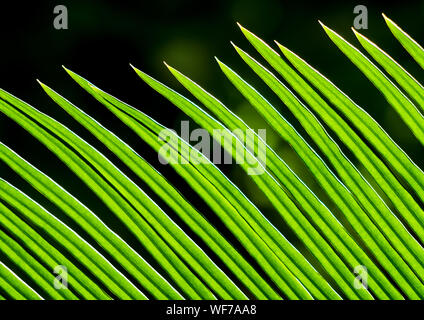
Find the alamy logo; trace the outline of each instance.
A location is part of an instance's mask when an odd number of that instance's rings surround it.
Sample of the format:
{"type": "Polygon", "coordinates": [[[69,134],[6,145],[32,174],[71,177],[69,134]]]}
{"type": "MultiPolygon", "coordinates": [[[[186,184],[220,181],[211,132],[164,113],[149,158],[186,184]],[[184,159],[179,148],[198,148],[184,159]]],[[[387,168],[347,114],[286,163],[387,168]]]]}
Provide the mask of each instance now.
{"type": "Polygon", "coordinates": [[[68,28],[68,11],[66,6],[62,5],[58,5],[54,7],[53,13],[56,15],[53,21],[53,25],[56,30],[67,30],[68,28]]]}
{"type": "Polygon", "coordinates": [[[165,129],[161,131],[158,137],[159,141],[164,142],[159,151],[159,161],[163,164],[187,164],[189,163],[196,164],[202,163],[206,164],[211,162],[215,164],[232,164],[235,157],[235,163],[247,166],[247,173],[250,175],[259,175],[265,172],[266,162],[266,129],[259,129],[257,133],[252,130],[247,130],[237,129],[230,131],[227,129],[214,129],[211,136],[207,130],[200,128],[190,131],[189,125],[189,121],[181,121],[181,139],[174,130],[169,129],[165,129]],[[224,151],[223,153],[219,143],[223,146],[224,151]],[[195,143],[193,147],[188,144],[195,143]]]}
{"type": "Polygon", "coordinates": [[[366,6],[362,5],[358,5],[354,7],[353,13],[358,15],[354,18],[353,25],[353,27],[358,30],[363,29],[368,29],[368,10],[366,6]]]}
{"type": "Polygon", "coordinates": [[[354,273],[356,276],[354,280],[354,288],[359,290],[360,289],[365,289],[365,291],[368,287],[368,271],[366,267],[362,265],[361,265],[354,267],[354,273]]]}
{"type": "Polygon", "coordinates": [[[60,290],[64,290],[68,289],[68,271],[66,267],[62,265],[59,265],[54,268],[53,272],[57,275],[54,279],[54,283],[53,284],[55,289],[60,290]]]}

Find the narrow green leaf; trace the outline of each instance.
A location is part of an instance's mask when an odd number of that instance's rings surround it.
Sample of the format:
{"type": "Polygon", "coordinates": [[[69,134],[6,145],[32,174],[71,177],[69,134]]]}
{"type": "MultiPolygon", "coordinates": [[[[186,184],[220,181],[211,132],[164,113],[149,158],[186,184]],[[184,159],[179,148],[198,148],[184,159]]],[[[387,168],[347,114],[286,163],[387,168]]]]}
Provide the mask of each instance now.
{"type": "MultiPolygon", "coordinates": [[[[243,51],[236,47],[236,49],[245,62],[257,73],[288,107],[330,161],[343,181],[347,189],[335,178],[323,161],[303,139],[287,122],[275,108],[255,91],[249,89],[248,85],[230,69],[222,65],[224,71],[241,91],[250,91],[250,101],[277,131],[292,146],[321,183],[323,187],[341,208],[348,208],[341,210],[347,219],[357,231],[362,238],[367,232],[365,242],[382,261],[392,261],[381,264],[393,271],[402,268],[409,269],[402,260],[391,247],[389,242],[400,252],[402,257],[408,262],[419,278],[424,273],[424,269],[421,264],[424,260],[424,252],[421,246],[410,234],[363,177],[342,152],[339,147],[331,138],[316,118],[276,77],[243,51]],[[358,199],[361,206],[356,204],[354,196],[358,199]],[[391,265],[397,261],[400,265],[391,265]],[[388,254],[388,259],[382,256],[388,254]],[[356,217],[352,224],[352,217],[356,217]],[[383,235],[389,239],[388,243],[383,235]],[[383,231],[382,235],[379,230],[383,231]]],[[[412,271],[405,271],[411,276],[411,280],[416,279],[412,275],[412,271]]],[[[380,273],[381,279],[385,277],[380,273]]],[[[249,98],[249,94],[244,94],[249,98]]],[[[335,220],[333,225],[337,225],[335,220]]]]}
{"type": "Polygon", "coordinates": [[[0,251],[12,261],[16,268],[20,269],[39,286],[39,287],[50,299],[61,300],[69,299],[70,300],[79,300],[70,290],[59,290],[55,289],[54,284],[55,275],[47,269],[41,264],[17,242],[3,231],[0,229],[0,251]]]}
{"type": "Polygon", "coordinates": [[[380,48],[374,43],[364,36],[355,30],[354,32],[356,36],[364,48],[379,64],[405,91],[416,103],[419,108],[423,111],[424,109],[424,87],[411,75],[400,65],[391,57],[380,48]]]}
{"type": "MultiPolygon", "coordinates": [[[[103,127],[92,118],[84,113],[76,107],[68,103],[61,101],[57,96],[55,100],[72,116],[89,130],[112,151],[130,168],[142,179],[167,203],[173,208],[186,223],[195,232],[203,239],[206,244],[212,248],[242,282],[249,288],[253,285],[253,291],[258,294],[259,288],[256,283],[260,284],[260,287],[264,287],[265,283],[254,270],[221,234],[188,202],[184,199],[172,185],[147,162],[142,158],[130,147],[112,133],[103,127]]],[[[220,280],[224,287],[231,290],[231,294],[234,298],[241,299],[246,298],[229,280],[224,279],[220,280]]],[[[47,88],[45,88],[52,97],[56,95],[47,88]]],[[[271,288],[264,288],[267,292],[271,288]]],[[[260,293],[261,298],[265,297],[260,293]]]]}
{"type": "Polygon", "coordinates": [[[30,287],[11,270],[4,264],[0,260],[0,288],[9,295],[10,298],[16,300],[42,300],[43,298],[36,292],[30,287]]]}
{"type": "Polygon", "coordinates": [[[59,292],[63,291],[66,299],[74,299],[77,297],[67,292],[73,292],[85,299],[92,300],[98,298],[105,298],[105,295],[98,296],[97,293],[102,291],[98,286],[77,267],[46,240],[42,238],[39,234],[4,205],[0,203],[0,224],[12,234],[15,238],[19,239],[22,245],[30,250],[31,250],[33,256],[38,257],[38,261],[42,262],[52,270],[53,270],[58,266],[66,266],[68,274],[72,275],[67,281],[70,287],[70,290],[58,290],[59,292]],[[90,289],[95,287],[95,290],[90,289]]]}
{"type": "MultiPolygon", "coordinates": [[[[277,53],[251,32],[241,27],[244,34],[259,52],[273,67],[299,94],[316,112],[362,163],[364,167],[375,180],[410,226],[423,241],[424,239],[424,212],[409,193],[399,182],[388,167],[384,163],[362,140],[350,126],[313,90],[311,86],[302,79],[277,53]]],[[[422,199],[424,199],[423,176],[421,171],[409,158],[390,138],[384,131],[364,110],[359,107],[326,78],[300,58],[282,45],[278,44],[280,48],[293,65],[346,116],[380,152],[389,165],[394,167],[399,172],[422,199]]]]}
{"type": "MultiPolygon", "coordinates": [[[[366,259],[373,265],[371,261],[334,217],[330,211],[325,206],[302,182],[276,154],[268,145],[267,147],[267,169],[275,175],[288,189],[296,199],[323,229],[323,233],[331,240],[333,245],[341,251],[352,267],[359,265],[359,261],[366,259]],[[328,221],[333,222],[332,228],[327,225],[328,221]],[[354,254],[350,253],[352,247],[354,254]],[[333,228],[338,231],[335,234],[333,228]]],[[[218,115],[225,125],[237,135],[238,131],[235,129],[241,129],[242,131],[251,130],[246,124],[219,101],[191,80],[176,70],[168,66],[176,78],[198,99],[212,112],[218,115]]],[[[380,295],[386,299],[388,296],[383,293],[380,295]]],[[[385,285],[390,287],[390,283],[386,280],[385,285]]],[[[318,283],[320,279],[315,279],[318,283]]]]}
{"type": "MultiPolygon", "coordinates": [[[[202,276],[207,284],[223,299],[246,299],[246,296],[235,285],[207,256],[193,241],[187,241],[185,235],[177,225],[168,220],[159,217],[158,222],[161,219],[164,226],[169,234],[173,234],[176,238],[180,240],[186,251],[181,254],[186,256],[187,263],[202,276]]],[[[76,107],[45,85],[41,84],[43,88],[54,101],[69,112],[70,110],[75,110],[76,107]]],[[[124,151],[120,150],[120,155],[125,157],[124,163],[128,163],[128,150],[124,151]]],[[[132,168],[139,168],[136,163],[132,163],[132,168]]],[[[114,151],[118,150],[116,144],[114,146],[114,151]]],[[[151,221],[150,217],[147,215],[146,220],[151,221]]],[[[134,197],[138,198],[138,194],[136,192],[134,197]]],[[[97,128],[101,128],[97,123],[97,128]]],[[[71,111],[73,115],[77,114],[71,111]]],[[[78,116],[82,116],[80,112],[78,116]]],[[[91,122],[91,129],[93,125],[91,122]]]]}
{"type": "MultiPolygon", "coordinates": [[[[52,215],[37,203],[5,181],[0,179],[0,198],[11,205],[33,224],[44,231],[51,237],[63,245],[62,246],[84,265],[112,292],[119,298],[124,299],[136,298],[145,300],[145,296],[136,288],[98,252],[90,245],[72,230],[52,215]]],[[[109,298],[104,292],[98,292],[99,298],[104,299],[109,298]]]]}
{"type": "MultiPolygon", "coordinates": [[[[341,209],[352,226],[371,248],[373,253],[377,255],[379,259],[387,269],[387,271],[399,281],[406,286],[411,296],[415,295],[414,289],[409,286],[408,279],[414,287],[420,288],[419,281],[410,269],[397,254],[362,209],[349,191],[336,177],[316,154],[313,150],[275,109],[271,104],[230,69],[221,63],[224,72],[239,90],[276,130],[285,140],[289,142],[315,175],[322,186],[333,200],[341,209]],[[391,259],[394,259],[396,263],[392,263],[391,259]],[[399,272],[398,268],[403,271],[399,272]]],[[[340,224],[334,217],[328,216],[327,220],[331,221],[332,230],[339,231],[337,224],[340,224]]],[[[285,100],[287,104],[295,104],[298,102],[290,93],[285,100]]]]}
{"type": "Polygon", "coordinates": [[[126,243],[114,232],[110,229],[91,211],[74,197],[51,179],[0,142],[0,159],[14,170],[18,174],[35,188],[49,200],[60,208],[91,236],[105,250],[130,274],[157,299],[177,299],[181,297],[177,291],[133,249],[126,243]]]}
{"type": "MultiPolygon", "coordinates": [[[[264,167],[264,173],[259,175],[251,175],[252,180],[260,187],[269,198],[271,202],[288,224],[309,249],[322,264],[335,277],[338,284],[345,292],[355,298],[356,294],[351,287],[352,275],[350,272],[328,244],[319,234],[307,219],[303,215],[272,176],[271,176],[264,167]]],[[[190,101],[159,83],[150,77],[141,72],[136,70],[140,77],[156,90],[167,98],[204,128],[213,136],[213,129],[224,129],[228,131],[223,125],[211,117],[190,101]]],[[[237,160],[238,148],[231,143],[230,145],[224,142],[223,147],[237,160]]],[[[242,168],[249,174],[249,164],[254,162],[248,158],[247,161],[241,164],[242,168]]],[[[249,157],[254,157],[247,151],[244,153],[249,157]]],[[[229,134],[234,136],[230,131],[229,134]]],[[[255,159],[257,164],[259,162],[255,159]]]]}
{"type": "MultiPolygon", "coordinates": [[[[194,299],[198,298],[213,299],[213,295],[210,291],[184,264],[157,234],[140,214],[150,218],[149,222],[161,231],[161,234],[169,244],[177,249],[185,260],[193,261],[193,267],[201,271],[200,266],[181,244],[193,243],[191,239],[186,236],[146,194],[131,181],[100,153],[68,129],[61,124],[2,90],[0,96],[9,101],[15,106],[35,119],[68,143],[93,165],[108,180],[137,208],[138,212],[133,209],[123,209],[131,206],[118,193],[109,186],[109,190],[114,194],[113,198],[119,198],[121,202],[126,203],[125,207],[121,204],[117,209],[125,214],[131,213],[132,224],[136,223],[144,226],[137,228],[136,236],[149,230],[150,240],[157,250],[165,251],[176,267],[166,270],[179,281],[183,289],[194,299]],[[162,224],[174,231],[176,234],[169,234],[162,224]]],[[[2,112],[5,112],[22,126],[29,132],[34,135],[49,148],[54,147],[52,142],[55,138],[34,123],[29,123],[30,127],[36,126],[33,130],[29,129],[27,124],[28,120],[16,116],[16,112],[8,108],[3,108],[2,112]],[[46,138],[44,134],[52,137],[46,138]]],[[[61,158],[65,146],[55,140],[61,147],[57,154],[61,158]]],[[[74,173],[81,174],[79,169],[74,173]]],[[[145,245],[146,239],[140,242],[145,245]]]]}
{"type": "Polygon", "coordinates": [[[410,55],[414,58],[417,63],[424,69],[424,50],[420,44],[419,44],[413,39],[405,32],[395,23],[390,19],[383,14],[383,16],[389,28],[393,34],[410,55]]]}
{"type": "MultiPolygon", "coordinates": [[[[122,174],[120,174],[119,170],[104,158],[99,157],[93,148],[86,148],[87,144],[81,143],[82,140],[73,139],[74,135],[69,131],[55,130],[56,134],[73,147],[95,166],[132,204],[142,213],[147,221],[149,221],[158,232],[169,244],[205,281],[218,294],[225,299],[245,297],[216,265],[212,261],[203,251],[200,247],[196,244],[133,182],[122,174]]],[[[186,272],[186,276],[190,277],[193,285],[198,286],[198,290],[203,294],[204,298],[213,298],[213,296],[205,286],[193,276],[186,272]]],[[[43,85],[42,86],[57,103],[70,105],[70,103],[50,89],[43,85]]],[[[58,129],[53,122],[46,118],[45,125],[49,128],[53,128],[58,129]]]]}
{"type": "MultiPolygon", "coordinates": [[[[263,240],[262,232],[260,237],[251,229],[250,225],[257,226],[255,221],[249,215],[259,215],[262,219],[266,220],[259,211],[232,182],[225,177],[214,164],[176,135],[173,135],[168,143],[176,142],[174,146],[176,152],[170,152],[170,156],[177,158],[181,156],[185,157],[187,164],[181,164],[173,161],[169,162],[176,170],[206,202],[211,207],[234,234],[252,256],[267,273],[285,295],[291,296],[290,289],[279,274],[284,271],[290,273],[280,259],[272,253],[263,240]],[[187,160],[192,158],[200,159],[195,166],[187,160]],[[183,155],[179,155],[179,151],[183,151],[183,155]],[[186,156],[195,153],[193,157],[186,156]],[[180,149],[179,144],[183,145],[180,149]]],[[[132,129],[157,152],[163,151],[164,140],[158,137],[165,128],[143,113],[127,105],[97,88],[78,75],[68,70],[69,74],[86,90],[102,103],[132,129]]],[[[305,259],[285,238],[281,236],[281,245],[291,257],[296,256],[300,259],[305,259]]],[[[283,253],[281,259],[285,261],[287,256],[283,253]]],[[[254,230],[261,232],[260,228],[254,230]]],[[[267,222],[273,229],[273,226],[267,222]]]]}
{"type": "Polygon", "coordinates": [[[332,30],[324,25],[322,25],[325,31],[330,38],[339,48],[364,74],[376,87],[383,94],[386,99],[394,108],[400,116],[405,122],[419,141],[424,145],[424,118],[414,105],[377,67],[364,55],[357,49],[332,30]]]}

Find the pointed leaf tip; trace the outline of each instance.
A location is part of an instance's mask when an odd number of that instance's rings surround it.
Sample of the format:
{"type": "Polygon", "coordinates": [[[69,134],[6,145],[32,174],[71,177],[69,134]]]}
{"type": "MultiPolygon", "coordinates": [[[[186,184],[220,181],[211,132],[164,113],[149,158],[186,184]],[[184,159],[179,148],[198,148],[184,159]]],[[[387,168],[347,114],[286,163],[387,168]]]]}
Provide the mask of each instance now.
{"type": "Polygon", "coordinates": [[[36,79],[36,80],[41,87],[44,89],[42,90],[50,89],[48,86],[43,83],[38,79],[36,79]]]}
{"type": "Polygon", "coordinates": [[[140,76],[143,75],[143,76],[146,75],[148,75],[136,67],[132,65],[131,66],[136,73],[140,76]]]}
{"type": "Polygon", "coordinates": [[[351,28],[358,40],[364,39],[365,40],[370,41],[367,38],[355,29],[353,27],[351,28]]]}
{"type": "Polygon", "coordinates": [[[326,32],[331,31],[332,31],[332,30],[320,21],[319,21],[321,26],[326,32]]]}
{"type": "Polygon", "coordinates": [[[131,64],[129,64],[132,69],[137,72],[138,70],[134,65],[130,63],[131,64]]]}
{"type": "Polygon", "coordinates": [[[71,76],[75,74],[74,72],[63,65],[62,64],[63,69],[69,74],[67,75],[71,75],[71,76]]]}
{"type": "Polygon", "coordinates": [[[291,52],[288,48],[281,44],[276,40],[274,40],[274,41],[282,52],[284,53],[287,52],[291,52]]]}
{"type": "Polygon", "coordinates": [[[218,58],[217,56],[214,56],[215,60],[217,61],[220,66],[222,63],[218,58]]]}
{"type": "Polygon", "coordinates": [[[180,74],[180,72],[173,67],[169,65],[164,61],[163,62],[168,69],[171,73],[176,73],[180,74]]]}
{"type": "Polygon", "coordinates": [[[41,80],[37,79],[36,80],[43,90],[45,90],[47,86],[40,81],[41,80]]]}
{"type": "Polygon", "coordinates": [[[247,35],[245,34],[248,34],[254,36],[255,36],[253,33],[246,28],[241,25],[239,22],[238,25],[241,30],[246,37],[247,35]]]}
{"type": "MultiPolygon", "coordinates": [[[[278,56],[280,56],[280,54],[275,50],[269,46],[268,47],[269,49],[278,56]]],[[[278,47],[280,48],[284,48],[284,46],[283,46],[276,40],[274,40],[274,43],[277,44],[278,47]]]]}
{"type": "MultiPolygon", "coordinates": [[[[236,51],[240,51],[241,49],[235,44],[231,41],[230,42],[232,46],[233,46],[236,51]]],[[[215,58],[217,59],[216,56],[215,58]]]]}
{"type": "Polygon", "coordinates": [[[386,23],[386,24],[390,25],[394,25],[397,26],[395,22],[388,17],[383,13],[382,14],[382,15],[386,23]]]}
{"type": "Polygon", "coordinates": [[[351,29],[356,37],[359,39],[360,38],[364,38],[364,36],[353,27],[351,27],[351,29]]]}
{"type": "Polygon", "coordinates": [[[328,35],[330,36],[330,34],[334,34],[337,35],[337,33],[332,30],[332,29],[328,27],[323,23],[319,20],[318,20],[321,26],[328,35]]]}
{"type": "Polygon", "coordinates": [[[280,44],[277,40],[274,40],[274,43],[277,44],[278,47],[281,47],[286,48],[284,46],[280,44]]]}
{"type": "Polygon", "coordinates": [[[391,21],[390,18],[388,18],[383,12],[382,14],[383,18],[387,21],[391,21]]]}

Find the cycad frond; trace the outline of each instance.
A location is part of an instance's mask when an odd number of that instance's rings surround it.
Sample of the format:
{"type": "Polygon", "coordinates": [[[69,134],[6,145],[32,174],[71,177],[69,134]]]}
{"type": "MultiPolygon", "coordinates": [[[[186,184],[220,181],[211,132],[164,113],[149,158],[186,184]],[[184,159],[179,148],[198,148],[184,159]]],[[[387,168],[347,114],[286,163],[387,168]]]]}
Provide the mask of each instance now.
{"type": "MultiPolygon", "coordinates": [[[[140,110],[112,96],[69,69],[64,69],[79,85],[119,119],[168,163],[195,193],[185,195],[120,137],[49,87],[40,82],[43,89],[53,100],[109,150],[127,169],[128,173],[79,135],[51,117],[5,91],[0,89],[0,111],[41,142],[85,184],[134,237],[135,243],[129,243],[82,202],[7,146],[0,142],[0,159],[70,220],[70,225],[7,181],[0,179],[0,299],[333,299],[424,299],[424,173],[369,114],[314,68],[288,49],[277,43],[288,63],[275,50],[241,25],[243,34],[275,71],[269,70],[237,46],[232,44],[244,62],[272,91],[296,118],[308,136],[304,136],[284,117],[280,106],[275,105],[228,66],[217,59],[219,67],[237,90],[302,160],[332,203],[324,203],[291,168],[283,157],[230,108],[175,68],[166,65],[173,75],[200,103],[194,102],[133,66],[142,80],[176,106],[210,135],[269,200],[275,213],[273,220],[258,208],[240,188],[206,155],[179,136],[140,110]],[[69,287],[62,290],[56,289],[54,269],[63,265],[67,270],[69,287]],[[192,203],[191,198],[197,196],[205,202],[223,230],[192,203]],[[283,220],[301,243],[299,249],[289,241],[278,225],[283,220]],[[357,267],[363,267],[370,275],[365,285],[357,286],[357,267]],[[256,141],[262,146],[262,151],[251,147],[256,141]],[[369,174],[364,176],[357,163],[369,174]],[[348,149],[355,160],[344,153],[348,149]],[[214,136],[217,129],[223,134],[214,136]]],[[[414,77],[375,44],[354,30],[359,41],[377,64],[323,24],[327,35],[373,84],[400,115],[418,141],[424,143],[424,88],[414,77]]],[[[423,67],[424,49],[385,16],[387,24],[395,36],[416,61],[423,67]]]]}

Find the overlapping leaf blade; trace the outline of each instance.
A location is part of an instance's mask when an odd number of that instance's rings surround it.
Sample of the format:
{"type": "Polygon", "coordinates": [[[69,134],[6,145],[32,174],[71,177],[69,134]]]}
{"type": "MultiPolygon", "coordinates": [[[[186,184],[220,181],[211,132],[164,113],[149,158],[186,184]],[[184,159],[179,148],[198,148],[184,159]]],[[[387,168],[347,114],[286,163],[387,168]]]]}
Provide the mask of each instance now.
{"type": "Polygon", "coordinates": [[[383,14],[383,16],[388,26],[393,34],[406,50],[415,60],[423,69],[424,67],[424,50],[421,45],[420,45],[405,32],[393,21],[383,14]]]}
{"type": "MultiPolygon", "coordinates": [[[[242,30],[248,39],[261,54],[273,67],[296,91],[345,144],[362,163],[365,168],[375,180],[388,197],[405,220],[414,230],[421,239],[424,239],[424,235],[422,225],[422,220],[424,213],[420,207],[408,192],[399,182],[390,170],[372,150],[362,140],[348,124],[312,89],[310,85],[306,82],[284,62],[278,54],[252,33],[242,27],[242,30]]],[[[331,97],[333,97],[329,81],[322,76],[319,78],[319,73],[286,48],[279,44],[279,47],[292,63],[306,74],[310,74],[309,80],[311,80],[315,71],[317,81],[321,80],[319,89],[326,88],[325,84],[329,84],[328,90],[324,91],[331,97]],[[307,73],[308,68],[313,72],[307,73]]],[[[349,120],[353,119],[353,112],[354,108],[345,108],[344,110],[350,115],[349,120]]],[[[364,121],[374,122],[371,118],[363,113],[364,121]]],[[[333,93],[337,93],[336,87],[333,93]]],[[[357,121],[358,126],[362,123],[357,121]]],[[[412,180],[411,184],[417,183],[412,180]]],[[[343,101],[347,102],[350,100],[346,99],[343,101]]]]}
{"type": "MultiPolygon", "coordinates": [[[[1,96],[11,102],[20,110],[33,117],[77,150],[97,168],[121,192],[130,198],[139,211],[135,211],[124,198],[102,180],[102,186],[101,190],[90,181],[90,185],[101,193],[107,190],[114,196],[107,196],[108,203],[120,201],[120,206],[112,205],[112,209],[120,211],[119,217],[125,219],[126,223],[131,226],[136,237],[140,237],[142,233],[148,233],[149,237],[140,242],[144,245],[149,242],[155,249],[165,253],[168,258],[160,261],[169,265],[166,271],[176,278],[188,295],[194,298],[214,298],[213,294],[209,290],[184,264],[158,235],[140,214],[144,214],[151,217],[151,223],[163,231],[162,225],[153,218],[150,210],[161,210],[146,195],[127,178],[110,162],[106,158],[64,126],[2,90],[1,96]],[[148,200],[141,204],[143,198],[148,200]],[[128,188],[135,193],[129,193],[128,188]],[[131,219],[126,215],[131,214],[131,219]],[[171,266],[169,260],[173,261],[171,266]],[[136,199],[136,195],[141,197],[136,199]]],[[[2,111],[11,117],[52,150],[56,151],[56,155],[63,159],[66,146],[59,142],[53,136],[33,122],[19,114],[16,110],[3,103],[2,111]]],[[[191,261],[196,258],[187,253],[174,238],[179,236],[179,241],[192,241],[181,234],[182,230],[177,227],[162,211],[155,211],[162,215],[162,222],[166,223],[174,229],[175,235],[165,232],[161,234],[168,239],[171,244],[182,250],[183,257],[191,261]]],[[[102,178],[95,173],[78,159],[79,165],[74,171],[77,175],[86,174],[91,171],[91,176],[98,181],[102,178]],[[80,170],[82,166],[86,170],[80,170]]],[[[71,154],[72,164],[76,161],[75,154],[71,154]]],[[[63,161],[69,166],[69,161],[63,161]]],[[[71,153],[68,148],[67,153],[71,153]]]]}
{"type": "MultiPolygon", "coordinates": [[[[267,167],[287,188],[301,205],[317,224],[323,228],[323,233],[330,239],[332,244],[341,251],[343,256],[353,267],[358,265],[358,261],[367,258],[366,254],[361,250],[339,222],[335,218],[332,214],[323,204],[300,180],[274,152],[273,150],[268,147],[269,154],[267,156],[267,167]],[[331,227],[326,224],[329,222],[331,227]]],[[[242,120],[237,117],[227,108],[220,102],[189,79],[174,69],[170,69],[181,83],[207,107],[212,112],[218,115],[221,121],[237,134],[237,128],[244,130],[250,130],[242,120]]],[[[225,73],[232,71],[219,61],[218,61],[225,73]]],[[[379,288],[375,289],[383,298],[388,296],[379,288]]],[[[384,287],[391,287],[386,278],[384,287]]],[[[293,129],[289,126],[288,131],[293,129]]]]}
{"type": "Polygon", "coordinates": [[[330,38],[346,56],[350,59],[379,90],[398,113],[408,126],[417,139],[424,145],[424,118],[414,105],[395,84],[390,81],[370,60],[357,49],[332,30],[324,25],[322,25],[325,31],[330,38]]]}
{"type": "MultiPolygon", "coordinates": [[[[132,281],[156,299],[403,299],[402,295],[415,300],[424,296],[424,212],[407,187],[424,203],[424,173],[364,110],[327,79],[281,44],[278,45],[288,59],[303,76],[348,119],[346,121],[301,77],[281,57],[261,40],[241,26],[248,40],[353,153],[369,174],[368,182],[340,149],[319,121],[295,95],[275,76],[238,47],[236,49],[246,63],[268,86],[286,104],[335,170],[335,174],[284,117],[262,95],[222,62],[217,61],[224,73],[244,96],[299,155],[349,224],[345,227],[263,139],[218,100],[180,72],[168,66],[174,75],[217,119],[186,98],[137,69],[135,71],[147,84],[164,96],[210,133],[268,197],[271,203],[320,265],[321,275],[241,191],[212,161],[172,131],[168,130],[145,114],[99,89],[69,70],[71,77],[128,126],[166,160],[199,196],[201,197],[256,262],[258,271],[157,171],[120,138],[51,89],[42,84],[43,88],[53,100],[95,136],[173,210],[189,228],[211,249],[231,273],[225,274],[196,243],[137,185],[97,150],[63,125],[6,92],[0,89],[0,111],[20,125],[41,142],[73,171],[121,221],[158,263],[158,272],[90,210],[46,175],[21,158],[0,142],[0,159],[38,191],[87,233],[84,232],[134,279],[128,279],[117,268],[74,231],[33,200],[4,180],[0,180],[0,246],[3,256],[8,258],[8,266],[0,262],[0,299],[146,299],[148,297],[132,281]],[[70,290],[60,291],[52,287],[53,274],[48,269],[62,262],[71,268],[73,278],[70,290]],[[372,277],[369,279],[369,291],[354,288],[355,275],[349,269],[365,264],[372,277]],[[32,281],[34,290],[9,268],[12,265],[32,281]],[[383,201],[371,186],[369,181],[377,184],[387,197],[383,201]],[[230,279],[234,275],[244,287],[241,289],[230,279]],[[254,142],[262,143],[263,150],[255,150],[254,142]],[[396,177],[400,176],[409,186],[403,186],[396,177]],[[54,248],[54,243],[61,243],[62,252],[54,248]],[[363,136],[361,137],[349,125],[351,122],[363,136]],[[166,272],[170,283],[159,272],[166,272]]],[[[362,45],[400,87],[386,77],[382,71],[354,47],[324,25],[326,33],[343,52],[371,80],[410,128],[417,139],[424,144],[424,118],[414,105],[424,110],[424,88],[392,58],[365,37],[354,31],[362,45]]],[[[424,66],[424,49],[387,17],[388,28],[421,66],[424,66]]]]}
{"type": "Polygon", "coordinates": [[[77,223],[105,250],[123,267],[153,296],[158,299],[177,299],[181,297],[179,293],[150,266],[142,257],[114,232],[109,228],[90,210],[51,179],[26,161],[20,157],[4,144],[0,143],[0,159],[53,203],[57,205],[63,212],[69,216],[77,223]]]}
{"type": "MultiPolygon", "coordinates": [[[[21,242],[24,246],[30,250],[32,255],[48,266],[52,270],[59,266],[65,266],[68,271],[72,274],[71,289],[68,291],[73,292],[77,295],[67,295],[68,290],[63,290],[64,295],[63,299],[76,299],[78,295],[85,299],[108,298],[107,294],[98,294],[103,291],[75,265],[35,231],[31,226],[26,223],[0,202],[0,225],[4,227],[11,234],[21,242]]],[[[48,286],[51,287],[51,282],[48,286]]]]}
{"type": "MultiPolygon", "coordinates": [[[[46,86],[43,86],[49,95],[70,114],[90,131],[111,150],[125,163],[177,212],[182,219],[210,246],[217,251],[216,253],[227,262],[236,275],[241,277],[242,280],[247,280],[247,278],[251,278],[263,288],[265,284],[258,274],[252,269],[242,257],[216,230],[213,226],[209,224],[195,208],[189,203],[167,182],[165,178],[161,175],[143,159],[130,147],[109,131],[96,122],[96,121],[62,98],[46,86]]],[[[234,292],[235,287],[225,279],[221,280],[229,290],[233,290],[232,294],[234,298],[240,299],[245,297],[237,288],[234,292]]],[[[252,285],[251,279],[245,285],[252,285]]]]}
{"type": "MultiPolygon", "coordinates": [[[[8,183],[0,179],[0,198],[14,208],[19,211],[22,216],[36,226],[61,243],[72,256],[79,260],[83,264],[112,292],[118,297],[122,299],[145,299],[145,295],[139,290],[121,273],[113,266],[95,249],[71,229],[64,224],[33,200],[8,183]]],[[[107,293],[100,291],[94,287],[94,291],[98,299],[102,299],[107,298],[107,293]]],[[[53,282],[48,285],[52,286],[53,282]]]]}
{"type": "Polygon", "coordinates": [[[43,298],[30,287],[11,270],[2,262],[0,260],[0,289],[1,289],[8,294],[9,298],[17,300],[40,300],[43,298]]]}
{"type": "MultiPolygon", "coordinates": [[[[283,277],[293,277],[280,259],[284,260],[285,252],[296,259],[305,260],[296,249],[294,249],[281,234],[280,244],[285,250],[280,257],[275,256],[262,239],[250,228],[249,223],[258,226],[256,220],[270,232],[275,229],[237,187],[229,180],[206,158],[195,149],[188,145],[176,135],[168,143],[176,142],[174,147],[168,155],[176,158],[183,157],[188,165],[180,164],[182,161],[170,162],[189,184],[200,194],[204,197],[213,210],[219,215],[221,219],[234,233],[239,240],[248,250],[252,255],[283,291],[287,295],[291,294],[284,280],[277,274],[286,273],[283,277]],[[192,151],[197,155],[193,158],[202,158],[195,166],[189,161],[192,151]],[[178,143],[185,145],[186,147],[178,148],[178,143]]],[[[161,132],[166,129],[148,116],[95,87],[81,77],[70,71],[71,76],[85,89],[101,102],[131,128],[157,152],[161,152],[165,140],[157,138],[161,132]]],[[[266,232],[260,234],[266,236],[266,232]]],[[[255,231],[263,229],[260,227],[255,231]]],[[[289,281],[298,281],[294,279],[289,281]]]]}
{"type": "Polygon", "coordinates": [[[354,30],[355,34],[363,47],[379,64],[399,85],[416,103],[417,107],[419,107],[422,113],[424,109],[424,87],[411,75],[400,65],[391,57],[374,43],[367,38],[365,36],[354,30]]]}
{"type": "Polygon", "coordinates": [[[337,180],[323,162],[301,137],[287,122],[272,105],[251,88],[236,74],[230,69],[221,63],[221,67],[238,89],[250,100],[252,104],[277,131],[284,139],[288,141],[311,170],[329,194],[342,208],[347,220],[351,222],[353,217],[359,217],[353,220],[353,225],[360,235],[364,237],[367,232],[365,243],[372,246],[374,254],[383,259],[383,264],[397,274],[396,270],[403,268],[411,280],[418,281],[405,264],[387,242],[372,220],[375,220],[377,225],[407,260],[420,278],[422,266],[423,250],[419,243],[413,238],[364,179],[357,170],[343,154],[337,145],[327,134],[325,130],[317,120],[293,94],[272,74],[240,49],[236,48],[238,52],[246,62],[267,84],[280,98],[294,114],[336,169],[346,186],[357,198],[362,207],[355,203],[355,199],[351,196],[349,191],[341,184],[337,180]],[[392,268],[392,263],[398,263],[401,267],[392,268]],[[380,256],[389,254],[389,259],[380,256]],[[361,207],[366,208],[364,212],[361,207]]]}

